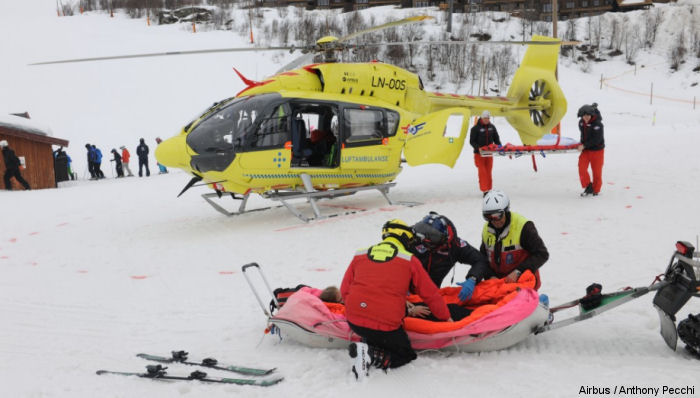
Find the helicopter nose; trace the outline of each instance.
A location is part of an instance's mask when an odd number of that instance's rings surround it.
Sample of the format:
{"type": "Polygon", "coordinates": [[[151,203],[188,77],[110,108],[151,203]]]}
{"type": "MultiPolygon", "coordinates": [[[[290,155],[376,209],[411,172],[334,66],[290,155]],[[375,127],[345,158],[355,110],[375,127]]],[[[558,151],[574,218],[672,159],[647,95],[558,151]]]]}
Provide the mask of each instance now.
{"type": "Polygon", "coordinates": [[[160,143],[157,147],[155,153],[156,158],[159,163],[167,167],[173,167],[187,170],[190,169],[190,162],[191,158],[187,151],[186,136],[185,134],[181,134],[168,139],[160,143]]]}

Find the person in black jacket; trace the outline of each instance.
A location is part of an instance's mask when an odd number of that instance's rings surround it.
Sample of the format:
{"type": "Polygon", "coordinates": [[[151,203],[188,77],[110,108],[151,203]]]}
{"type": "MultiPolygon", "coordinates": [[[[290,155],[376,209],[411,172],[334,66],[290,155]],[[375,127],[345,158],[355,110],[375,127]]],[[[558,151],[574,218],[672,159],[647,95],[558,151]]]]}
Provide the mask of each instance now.
{"type": "Polygon", "coordinates": [[[13,150],[9,148],[8,142],[5,140],[1,140],[0,145],[5,165],[4,182],[7,190],[12,190],[11,178],[14,177],[26,190],[30,190],[30,187],[26,180],[21,176],[19,168],[20,164],[21,164],[19,158],[15,154],[13,150]]]}
{"type": "Polygon", "coordinates": [[[597,108],[597,103],[590,105],[585,105],[580,108],[578,112],[579,121],[580,139],[581,144],[578,148],[581,152],[578,163],[578,168],[581,185],[584,189],[581,196],[585,196],[590,195],[597,196],[601,190],[602,184],[602,170],[604,162],[604,150],[605,146],[604,137],[604,128],[602,122],[602,118],[597,108]],[[592,180],[587,170],[590,164],[593,176],[592,180]]]}
{"type": "Polygon", "coordinates": [[[492,175],[493,157],[482,157],[479,153],[479,148],[491,144],[502,145],[495,126],[490,123],[490,112],[485,109],[477,122],[470,131],[470,144],[474,150],[474,161],[478,171],[478,176],[480,189],[484,194],[492,189],[492,175]]]}
{"type": "Polygon", "coordinates": [[[138,147],[136,152],[138,157],[139,163],[139,177],[142,177],[142,172],[144,165],[146,169],[146,176],[150,176],[150,172],[148,162],[149,147],[145,143],[144,138],[140,138],[140,143],[138,147]]]}
{"type": "Polygon", "coordinates": [[[114,148],[110,151],[113,155],[113,159],[110,161],[114,161],[117,174],[117,178],[124,177],[122,162],[122,158],[120,154],[114,148]]]}
{"type": "MultiPolygon", "coordinates": [[[[488,263],[486,258],[481,252],[459,237],[453,223],[446,217],[432,211],[413,227],[418,241],[411,251],[420,261],[437,287],[441,286],[444,279],[457,262],[481,269],[488,268],[488,263]]],[[[459,284],[463,286],[464,294],[460,293],[460,300],[470,299],[471,293],[468,294],[464,285],[471,285],[472,292],[477,279],[470,281],[468,279],[459,284]]]]}

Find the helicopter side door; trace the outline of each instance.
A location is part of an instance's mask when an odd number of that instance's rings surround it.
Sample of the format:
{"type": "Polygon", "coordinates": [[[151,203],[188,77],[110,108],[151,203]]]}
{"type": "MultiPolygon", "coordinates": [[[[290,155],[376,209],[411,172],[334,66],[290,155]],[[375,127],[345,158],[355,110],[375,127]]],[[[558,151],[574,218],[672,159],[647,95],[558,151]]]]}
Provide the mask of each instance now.
{"type": "Polygon", "coordinates": [[[345,104],[342,109],[340,122],[341,124],[342,148],[340,157],[341,161],[340,165],[342,169],[352,169],[387,170],[393,168],[399,163],[400,152],[388,145],[388,137],[395,136],[398,125],[399,114],[393,111],[382,108],[351,104],[345,104]]]}
{"type": "Polygon", "coordinates": [[[462,150],[467,133],[469,117],[471,113],[468,109],[454,107],[431,113],[417,119],[405,127],[406,141],[404,149],[404,153],[407,163],[412,166],[432,163],[443,164],[453,168],[462,150]]]}
{"type": "Polygon", "coordinates": [[[288,104],[276,102],[270,105],[259,112],[254,120],[249,133],[243,138],[239,152],[240,164],[248,174],[262,173],[267,169],[276,169],[288,165],[288,156],[286,156],[285,143],[289,141],[290,133],[290,109],[288,104]],[[279,153],[279,156],[273,156],[270,151],[276,151],[275,154],[279,153]]]}

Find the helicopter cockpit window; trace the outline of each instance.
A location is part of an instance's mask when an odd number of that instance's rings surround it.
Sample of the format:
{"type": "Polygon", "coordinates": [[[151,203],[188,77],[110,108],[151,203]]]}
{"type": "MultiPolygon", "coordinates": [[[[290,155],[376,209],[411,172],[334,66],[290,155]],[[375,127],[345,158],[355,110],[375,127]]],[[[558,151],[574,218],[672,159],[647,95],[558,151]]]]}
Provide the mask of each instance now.
{"type": "Polygon", "coordinates": [[[203,120],[198,123],[188,135],[187,140],[188,145],[199,154],[228,152],[252,145],[250,140],[255,140],[252,130],[257,118],[271,100],[279,98],[279,94],[265,94],[236,99],[214,111],[203,120]]]}
{"type": "Polygon", "coordinates": [[[381,140],[385,134],[384,114],[382,110],[376,109],[344,109],[344,123],[346,138],[346,142],[352,143],[381,140]]]}

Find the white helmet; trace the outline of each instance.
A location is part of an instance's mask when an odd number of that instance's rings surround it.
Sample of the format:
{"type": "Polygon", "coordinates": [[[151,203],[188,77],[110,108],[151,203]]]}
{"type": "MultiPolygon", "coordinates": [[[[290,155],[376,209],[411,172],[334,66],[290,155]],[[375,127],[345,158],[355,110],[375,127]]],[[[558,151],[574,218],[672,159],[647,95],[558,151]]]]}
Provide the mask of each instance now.
{"type": "Polygon", "coordinates": [[[483,199],[482,214],[491,214],[501,212],[505,212],[509,210],[510,202],[508,196],[504,192],[496,190],[492,190],[487,192],[483,199]]]}
{"type": "Polygon", "coordinates": [[[8,146],[8,142],[6,140],[2,140],[1,142],[0,140],[0,147],[6,147],[8,146]]]}

